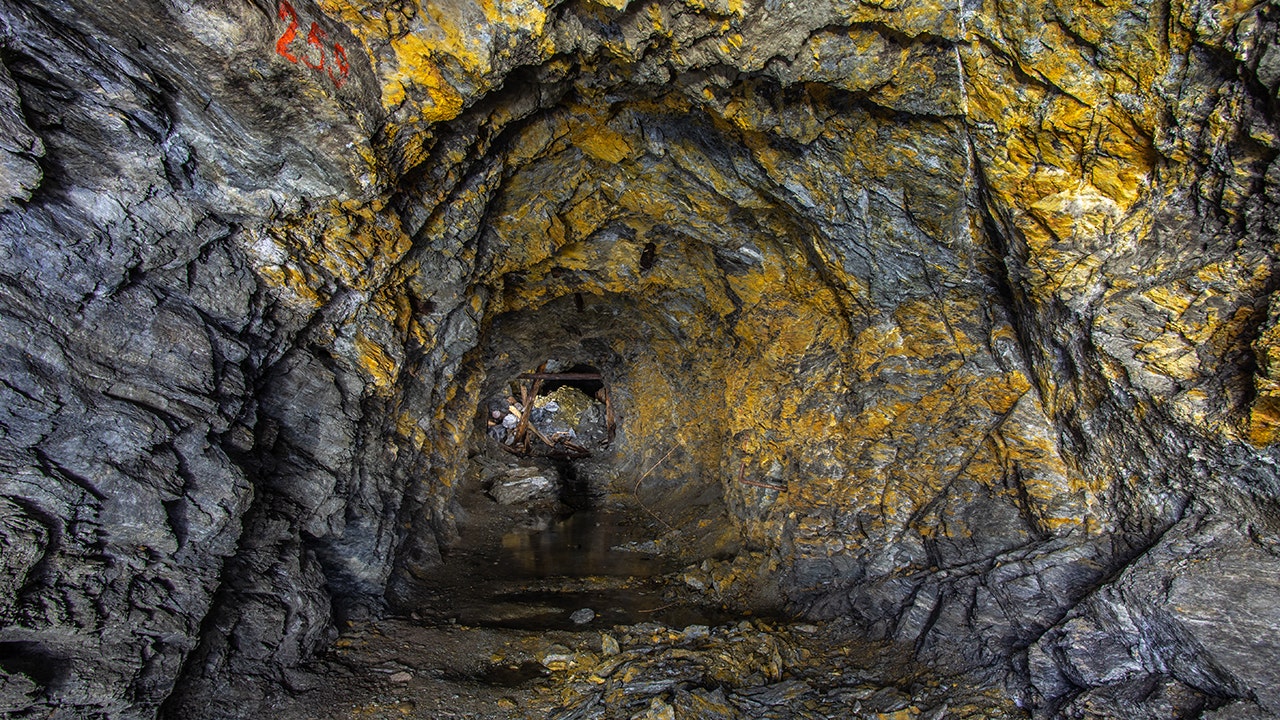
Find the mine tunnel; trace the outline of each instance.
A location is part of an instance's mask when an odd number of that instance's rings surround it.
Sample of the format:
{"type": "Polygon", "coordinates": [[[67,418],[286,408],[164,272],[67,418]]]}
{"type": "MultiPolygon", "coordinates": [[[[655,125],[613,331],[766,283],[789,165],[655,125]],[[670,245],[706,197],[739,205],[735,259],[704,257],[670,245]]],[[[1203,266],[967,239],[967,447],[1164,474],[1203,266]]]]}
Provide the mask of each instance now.
{"type": "Polygon", "coordinates": [[[1280,714],[1280,453],[1280,340],[1275,239],[1280,232],[1280,48],[1275,3],[920,3],[746,0],[0,0],[0,717],[125,719],[510,718],[657,720],[788,718],[1255,719],[1280,714]]]}
{"type": "Polygon", "coordinates": [[[722,562],[741,549],[725,500],[716,454],[727,437],[710,410],[720,408],[715,375],[699,381],[693,366],[715,360],[681,347],[677,324],[645,315],[659,309],[627,295],[565,295],[532,310],[509,312],[495,318],[479,348],[475,368],[483,377],[468,446],[467,468],[458,491],[457,538],[442,548],[443,564],[401,595],[407,612],[465,623],[521,628],[605,628],[644,621],[671,621],[683,627],[725,617],[728,607],[723,598],[703,597],[687,586],[674,588],[662,579],[704,562],[722,562]],[[597,617],[581,622],[584,611],[597,617]]]}

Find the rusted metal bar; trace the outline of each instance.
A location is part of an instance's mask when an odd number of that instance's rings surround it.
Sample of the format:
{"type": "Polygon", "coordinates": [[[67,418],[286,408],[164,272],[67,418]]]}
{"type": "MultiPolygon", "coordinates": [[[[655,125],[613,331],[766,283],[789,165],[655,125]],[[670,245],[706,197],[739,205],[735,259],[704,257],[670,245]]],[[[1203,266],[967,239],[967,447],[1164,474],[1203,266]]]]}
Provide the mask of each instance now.
{"type": "Polygon", "coordinates": [[[522,373],[516,377],[521,380],[603,380],[603,375],[599,373],[551,373],[539,371],[534,373],[522,373]]]}
{"type": "MultiPolygon", "coordinates": [[[[547,438],[535,425],[530,424],[527,429],[532,433],[551,449],[551,454],[565,457],[576,458],[587,457],[592,454],[585,448],[575,444],[567,440],[554,440],[547,438]]],[[[529,453],[526,448],[525,454],[529,453]]]]}
{"type": "Polygon", "coordinates": [[[739,483],[749,486],[782,491],[787,490],[786,486],[766,483],[746,479],[745,475],[748,463],[744,461],[741,465],[739,475],[737,479],[739,483]]]}
{"type": "MultiPolygon", "coordinates": [[[[557,446],[533,425],[529,424],[528,429],[545,444],[553,448],[557,446]]],[[[525,451],[527,452],[528,448],[526,446],[525,451]]]]}
{"type": "Polygon", "coordinates": [[[784,486],[765,483],[745,479],[741,479],[738,481],[745,485],[762,488],[782,491],[788,489],[784,486]]]}

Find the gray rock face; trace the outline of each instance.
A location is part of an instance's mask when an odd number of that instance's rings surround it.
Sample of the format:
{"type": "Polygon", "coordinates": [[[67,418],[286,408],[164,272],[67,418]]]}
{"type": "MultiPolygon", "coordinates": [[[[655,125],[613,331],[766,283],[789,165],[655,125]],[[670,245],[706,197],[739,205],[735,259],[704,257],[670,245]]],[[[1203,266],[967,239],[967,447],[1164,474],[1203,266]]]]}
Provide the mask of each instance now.
{"type": "MultiPolygon", "coordinates": [[[[768,581],[797,614],[848,619],[869,637],[898,641],[932,664],[984,673],[1046,717],[1246,717],[1280,714],[1276,439],[1280,434],[1280,315],[1273,300],[1280,193],[1276,20],[1272,4],[1095,4],[673,3],[452,3],[449,14],[420,3],[0,1],[0,713],[20,717],[260,717],[342,620],[372,615],[439,566],[468,452],[485,432],[476,407],[551,354],[605,369],[620,421],[617,442],[593,461],[601,492],[644,502],[687,538],[725,535],[769,561],[768,581]]],[[[500,503],[549,501],[553,484],[523,477],[496,486],[500,503]]]]}
{"type": "MultiPolygon", "coordinates": [[[[211,93],[228,101],[235,94],[206,85],[233,81],[212,54],[195,52],[183,30],[160,7],[2,3],[0,7],[0,135],[0,255],[3,259],[0,409],[3,560],[0,564],[0,663],[4,712],[25,717],[57,707],[78,717],[149,717],[165,702],[209,622],[217,593],[251,592],[260,582],[228,583],[228,578],[256,576],[317,589],[324,581],[314,553],[299,547],[297,529],[281,544],[272,513],[301,514],[273,500],[260,481],[258,382],[272,348],[273,324],[265,322],[259,282],[246,262],[236,219],[245,208],[310,191],[332,193],[334,181],[357,193],[355,182],[333,168],[319,169],[290,146],[299,135],[284,131],[289,114],[270,119],[245,136],[262,107],[252,99],[214,111],[207,99],[211,93]],[[289,175],[288,164],[312,165],[289,191],[261,171],[263,161],[289,175]],[[151,53],[114,33],[129,27],[150,29],[151,53]],[[211,163],[195,159],[217,145],[239,158],[211,163]]],[[[299,590],[258,617],[249,612],[233,619],[245,655],[274,670],[298,661],[328,635],[331,597],[316,590],[299,590]]],[[[270,32],[267,22],[246,17],[245,28],[270,32]]]]}
{"type": "Polygon", "coordinates": [[[1277,547],[1235,525],[1202,519],[1184,521],[1165,533],[1160,543],[1113,581],[1071,610],[1064,619],[1030,648],[1029,661],[1034,687],[1049,698],[1063,698],[1079,688],[1118,688],[1168,675],[1199,691],[1217,697],[1249,696],[1270,713],[1278,713],[1276,665],[1259,660],[1277,656],[1276,628],[1280,626],[1280,610],[1274,601],[1280,580],[1273,571],[1277,547]]]}
{"type": "Polygon", "coordinates": [[[42,178],[42,172],[37,161],[44,153],[43,143],[38,135],[34,134],[26,124],[16,86],[6,69],[0,66],[0,138],[0,153],[0,167],[3,171],[0,181],[0,207],[11,207],[14,200],[29,201],[31,191],[38,187],[42,178]]]}
{"type": "Polygon", "coordinates": [[[57,32],[38,7],[3,5],[6,70],[0,78],[7,169],[26,162],[36,168],[6,175],[8,210],[0,214],[0,256],[4,256],[0,404],[4,546],[0,602],[0,664],[6,676],[0,705],[18,715],[56,706],[81,717],[147,716],[168,697],[218,588],[224,560],[236,552],[242,518],[254,495],[240,460],[252,444],[255,403],[251,396],[253,299],[256,283],[230,239],[234,226],[191,201],[189,180],[181,169],[184,141],[168,135],[166,111],[154,84],[120,69],[121,58],[71,32],[57,32]]]}

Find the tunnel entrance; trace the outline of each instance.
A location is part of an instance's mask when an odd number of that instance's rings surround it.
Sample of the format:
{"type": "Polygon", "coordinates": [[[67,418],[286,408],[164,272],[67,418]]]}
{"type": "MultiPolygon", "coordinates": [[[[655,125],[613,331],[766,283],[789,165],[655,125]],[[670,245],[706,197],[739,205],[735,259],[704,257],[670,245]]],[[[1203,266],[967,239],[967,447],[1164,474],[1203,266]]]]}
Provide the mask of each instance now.
{"type": "MultiPolygon", "coordinates": [[[[610,383],[595,362],[549,357],[497,384],[482,401],[480,410],[487,433],[481,450],[472,457],[472,478],[458,499],[467,521],[461,528],[463,555],[482,555],[483,564],[466,573],[473,580],[487,575],[489,562],[497,572],[486,591],[469,593],[477,602],[457,606],[460,621],[519,629],[565,628],[581,624],[613,624],[630,622],[662,605],[647,586],[658,577],[677,569],[671,557],[663,557],[649,538],[663,529],[624,503],[610,500],[599,478],[609,475],[619,458],[612,445],[617,431],[610,383]]],[[[704,618],[700,612],[681,609],[691,622],[704,618]]]]}
{"type": "Polygon", "coordinates": [[[731,535],[717,481],[683,471],[686,454],[654,450],[653,439],[666,440],[633,423],[639,412],[651,412],[650,374],[638,382],[636,360],[613,351],[621,345],[607,340],[617,329],[616,313],[587,310],[584,314],[565,302],[534,315],[521,314],[496,321],[480,361],[485,380],[478,395],[470,452],[449,513],[457,519],[457,536],[442,544],[443,566],[434,571],[415,604],[418,616],[440,622],[517,630],[596,629],[653,621],[677,625],[716,624],[730,612],[725,602],[683,582],[681,573],[710,556],[696,532],[680,533],[682,521],[642,486],[681,477],[687,485],[707,488],[704,506],[682,501],[681,510],[724,535],[731,535]]]}
{"type": "Polygon", "coordinates": [[[506,393],[488,398],[485,403],[487,434],[502,449],[516,456],[573,459],[590,457],[595,449],[606,446],[615,438],[616,426],[612,404],[604,375],[593,365],[582,363],[567,364],[550,358],[531,371],[521,373],[507,385],[506,393]]]}
{"type": "Polygon", "coordinates": [[[588,638],[598,644],[602,635],[625,636],[618,628],[684,628],[735,627],[746,618],[780,617],[780,602],[771,594],[769,555],[759,547],[744,547],[739,523],[726,502],[722,459],[731,437],[722,416],[724,355],[731,343],[717,335],[692,342],[685,324],[648,296],[607,293],[577,299],[572,292],[533,307],[516,307],[491,318],[458,387],[467,389],[465,429],[451,474],[450,500],[439,512],[449,523],[439,535],[440,564],[405,567],[394,609],[434,632],[464,631],[493,637],[588,638]]]}

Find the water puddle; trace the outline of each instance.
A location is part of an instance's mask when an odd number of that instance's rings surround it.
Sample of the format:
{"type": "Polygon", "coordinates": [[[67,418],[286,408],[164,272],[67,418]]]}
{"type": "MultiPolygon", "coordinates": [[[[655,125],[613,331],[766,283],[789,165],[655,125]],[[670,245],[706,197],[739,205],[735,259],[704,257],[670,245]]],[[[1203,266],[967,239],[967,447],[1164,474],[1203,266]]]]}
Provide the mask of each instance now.
{"type": "Polygon", "coordinates": [[[629,587],[615,589],[572,592],[537,590],[511,592],[485,599],[482,603],[457,608],[457,621],[464,625],[494,627],[523,630],[566,630],[609,629],[616,625],[629,625],[653,621],[673,628],[693,625],[714,625],[731,621],[736,617],[710,606],[665,600],[660,588],[629,587]],[[574,619],[574,614],[588,608],[595,615],[585,622],[574,619]]]}
{"type": "Polygon", "coordinates": [[[500,565],[508,577],[531,579],[599,576],[622,577],[651,577],[676,570],[672,563],[655,554],[619,548],[636,542],[637,529],[628,525],[627,517],[614,512],[583,510],[557,521],[544,530],[513,530],[503,535],[500,565]]]}
{"type": "Polygon", "coordinates": [[[490,685],[515,688],[533,680],[549,677],[550,672],[545,666],[538,662],[531,660],[516,664],[495,663],[488,667],[479,677],[480,681],[490,685]]]}
{"type": "Polygon", "coordinates": [[[685,585],[677,575],[687,562],[660,544],[663,529],[636,508],[591,506],[599,498],[590,496],[569,465],[557,471],[563,483],[558,505],[499,503],[481,491],[479,481],[460,497],[460,539],[444,550],[444,564],[422,591],[421,600],[412,615],[427,622],[529,631],[562,630],[606,631],[616,626],[651,622],[677,627],[732,621],[702,594],[685,585]],[[552,517],[556,507],[572,512],[552,517]]]}
{"type": "Polygon", "coordinates": [[[614,626],[653,622],[675,627],[716,624],[730,619],[714,607],[706,606],[681,583],[673,587],[668,576],[681,568],[679,561],[656,553],[652,531],[633,516],[622,512],[586,509],[549,522],[544,529],[514,528],[508,525],[502,535],[473,534],[445,567],[445,582],[422,608],[420,615],[472,626],[524,630],[606,630],[614,626]]]}

